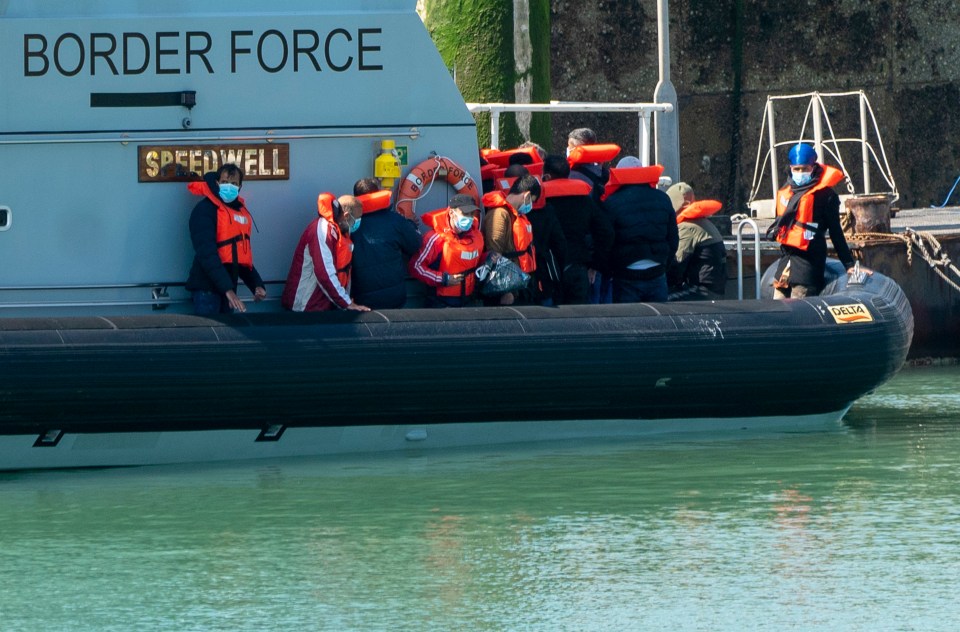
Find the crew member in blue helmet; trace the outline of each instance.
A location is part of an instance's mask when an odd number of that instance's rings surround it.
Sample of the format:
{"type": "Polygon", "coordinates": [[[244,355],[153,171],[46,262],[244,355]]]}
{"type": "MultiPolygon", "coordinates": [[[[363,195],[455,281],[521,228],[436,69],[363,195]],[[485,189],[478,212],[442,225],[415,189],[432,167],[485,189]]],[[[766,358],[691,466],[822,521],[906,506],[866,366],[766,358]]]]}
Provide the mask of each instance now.
{"type": "Polygon", "coordinates": [[[826,235],[828,231],[837,257],[848,271],[855,263],[840,224],[840,199],[832,187],[844,180],[845,176],[839,169],[819,163],[817,153],[810,144],[798,143],[789,150],[790,178],[777,194],[776,205],[776,220],[767,231],[768,238],[772,236],[781,244],[781,254],[774,281],[774,299],[799,298],[818,295],[823,290],[827,254],[826,235]]]}

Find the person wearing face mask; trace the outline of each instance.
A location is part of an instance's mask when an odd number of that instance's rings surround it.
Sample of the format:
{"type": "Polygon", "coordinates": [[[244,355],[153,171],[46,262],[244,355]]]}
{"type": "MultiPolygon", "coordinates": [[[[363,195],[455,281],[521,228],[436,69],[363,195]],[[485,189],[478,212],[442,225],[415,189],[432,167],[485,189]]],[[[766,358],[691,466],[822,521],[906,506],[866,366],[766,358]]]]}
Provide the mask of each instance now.
{"type": "Polygon", "coordinates": [[[339,309],[357,311],[370,311],[369,307],[354,302],[350,295],[351,268],[353,244],[350,235],[360,227],[363,207],[361,202],[353,195],[345,195],[338,198],[329,193],[321,193],[318,197],[318,217],[307,226],[298,243],[281,298],[282,307],[292,311],[323,311],[339,309]]]}
{"type": "MultiPolygon", "coordinates": [[[[837,256],[847,270],[853,269],[855,263],[841,228],[839,211],[840,199],[832,187],[842,182],[845,176],[839,169],[818,163],[815,149],[807,143],[799,143],[791,148],[788,155],[790,166],[790,178],[777,194],[776,205],[776,219],[767,232],[768,239],[772,235],[781,245],[781,256],[775,274],[774,299],[799,298],[818,295],[823,288],[827,254],[826,235],[828,231],[837,256]]],[[[870,273],[864,267],[860,270],[870,273]]]]}
{"type": "Polygon", "coordinates": [[[463,193],[451,197],[448,208],[424,214],[421,219],[431,230],[424,236],[422,246],[410,261],[409,268],[411,275],[431,287],[436,288],[435,295],[427,296],[427,305],[431,307],[462,307],[472,304],[476,283],[475,270],[481,262],[484,249],[484,239],[478,228],[476,216],[479,209],[472,197],[463,193]]]}
{"type": "Polygon", "coordinates": [[[254,266],[250,239],[253,219],[239,194],[243,178],[243,171],[234,164],[225,164],[218,171],[205,174],[202,181],[188,183],[190,192],[203,198],[194,207],[189,222],[189,229],[195,255],[185,288],[191,292],[195,314],[203,315],[246,311],[246,307],[236,294],[239,279],[252,291],[255,302],[262,301],[267,295],[262,279],[254,266]]]}
{"type": "MultiPolygon", "coordinates": [[[[534,204],[541,195],[541,184],[533,175],[523,175],[514,180],[506,194],[498,190],[485,194],[482,199],[486,213],[482,223],[482,231],[485,245],[489,251],[509,258],[525,272],[532,275],[536,268],[536,255],[533,243],[533,233],[532,224],[526,216],[532,209],[534,204]]],[[[495,304],[510,305],[520,300],[530,299],[510,292],[488,301],[495,304]]]]}

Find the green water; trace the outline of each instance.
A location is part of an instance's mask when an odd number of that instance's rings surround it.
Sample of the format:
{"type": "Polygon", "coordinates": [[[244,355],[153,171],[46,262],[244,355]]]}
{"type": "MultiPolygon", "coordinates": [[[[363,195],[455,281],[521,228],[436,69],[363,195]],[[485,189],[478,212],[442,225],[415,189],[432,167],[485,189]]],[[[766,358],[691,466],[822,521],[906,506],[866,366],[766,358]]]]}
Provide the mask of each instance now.
{"type": "Polygon", "coordinates": [[[0,631],[283,630],[960,630],[960,367],[911,369],[854,407],[836,430],[789,434],[735,434],[450,451],[412,455],[299,460],[207,466],[0,474],[0,631]]]}

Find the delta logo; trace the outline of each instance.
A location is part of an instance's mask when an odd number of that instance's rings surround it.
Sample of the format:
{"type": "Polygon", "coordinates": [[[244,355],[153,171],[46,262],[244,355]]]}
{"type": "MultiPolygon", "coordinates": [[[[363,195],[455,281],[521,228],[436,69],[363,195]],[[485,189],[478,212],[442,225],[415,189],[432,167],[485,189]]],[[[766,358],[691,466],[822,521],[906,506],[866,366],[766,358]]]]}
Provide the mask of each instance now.
{"type": "Polygon", "coordinates": [[[874,320],[871,314],[863,304],[849,304],[845,305],[839,305],[827,306],[836,323],[840,324],[844,324],[856,322],[871,322],[874,320]]]}

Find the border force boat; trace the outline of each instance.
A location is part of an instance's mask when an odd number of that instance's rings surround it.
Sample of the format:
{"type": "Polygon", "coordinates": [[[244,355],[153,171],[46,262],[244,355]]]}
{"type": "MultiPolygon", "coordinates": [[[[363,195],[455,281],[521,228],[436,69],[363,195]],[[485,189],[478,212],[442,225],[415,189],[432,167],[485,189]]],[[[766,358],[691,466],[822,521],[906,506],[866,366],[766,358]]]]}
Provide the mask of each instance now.
{"type": "MultiPolygon", "coordinates": [[[[258,268],[276,297],[301,230],[312,220],[319,191],[345,192],[370,172],[383,140],[393,141],[399,161],[417,164],[434,153],[466,168],[452,180],[460,184],[479,171],[475,123],[414,10],[415,0],[289,0],[280,11],[251,0],[157,4],[146,17],[132,14],[121,0],[54,6],[34,0],[8,0],[0,11],[0,165],[0,469],[108,466],[302,455],[559,438],[642,434],[659,429],[778,427],[837,422],[856,399],[893,376],[905,358],[913,329],[909,306],[897,285],[879,273],[851,280],[841,272],[820,297],[800,300],[427,310],[293,314],[268,301],[245,314],[208,318],[189,315],[183,283],[193,256],[186,223],[194,202],[184,183],[223,162],[240,163],[246,174],[244,193],[259,230],[253,236],[258,268]]],[[[417,214],[444,207],[451,192],[441,180],[403,187],[418,193],[407,207],[417,214]]]]}

